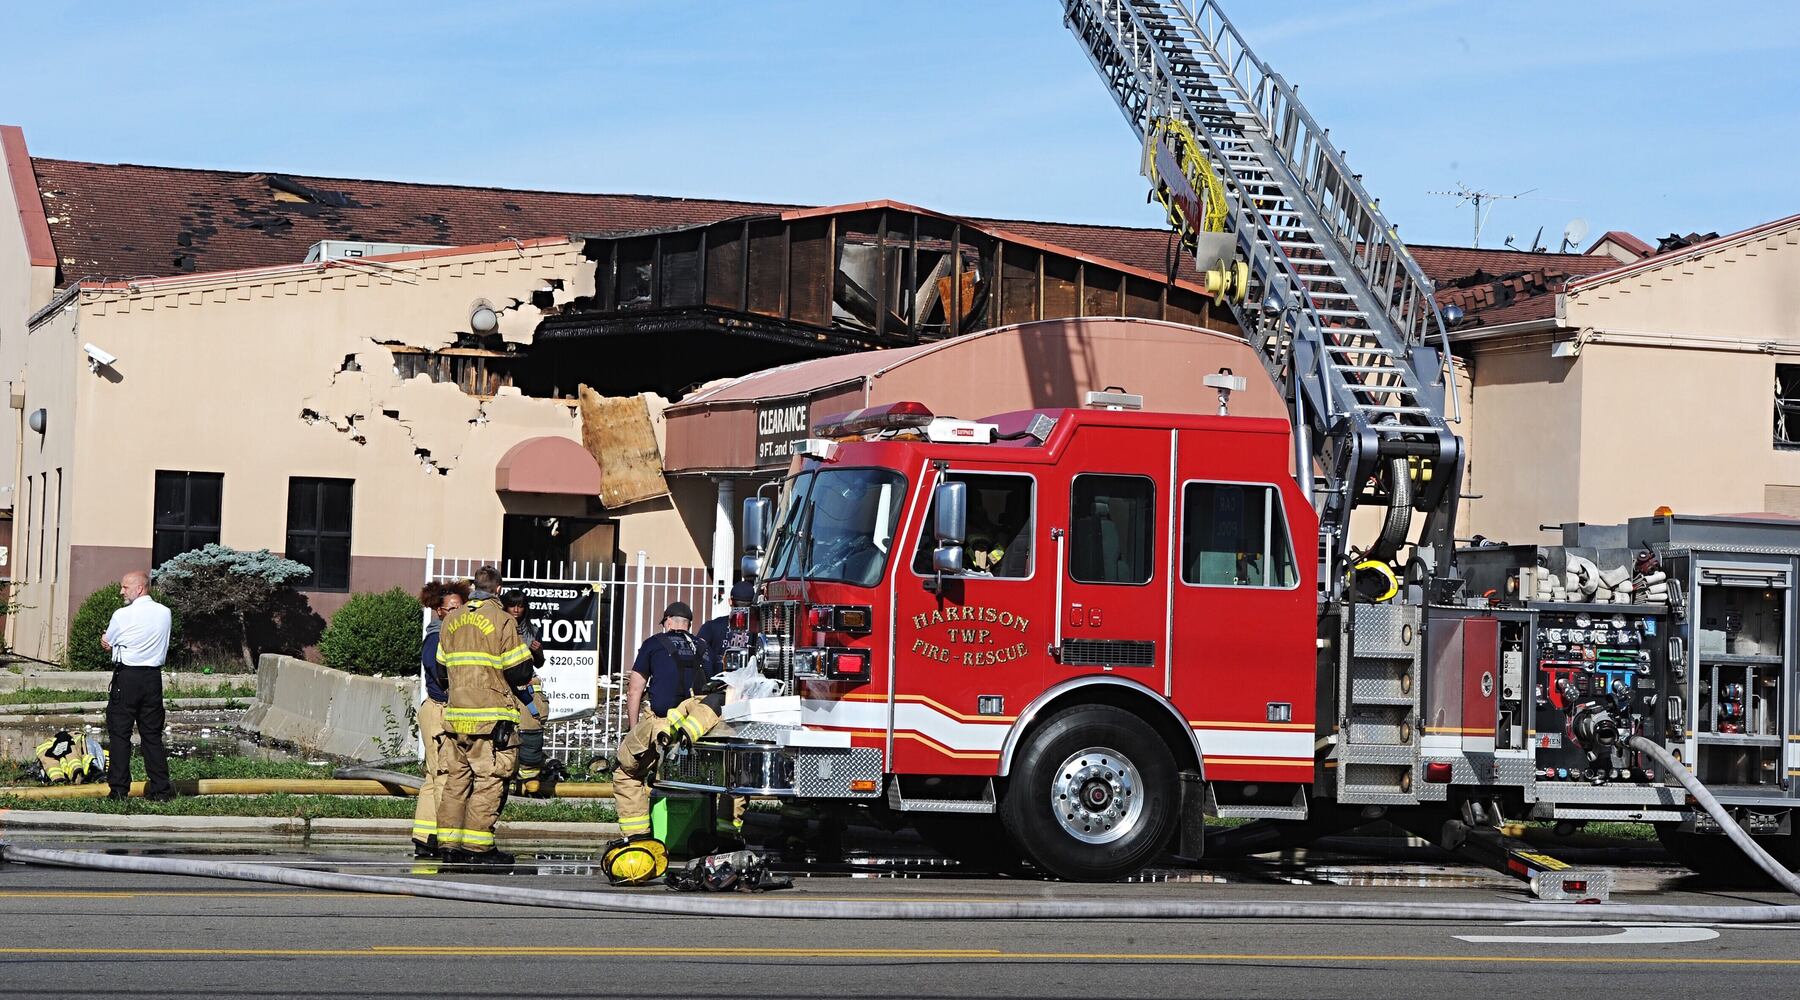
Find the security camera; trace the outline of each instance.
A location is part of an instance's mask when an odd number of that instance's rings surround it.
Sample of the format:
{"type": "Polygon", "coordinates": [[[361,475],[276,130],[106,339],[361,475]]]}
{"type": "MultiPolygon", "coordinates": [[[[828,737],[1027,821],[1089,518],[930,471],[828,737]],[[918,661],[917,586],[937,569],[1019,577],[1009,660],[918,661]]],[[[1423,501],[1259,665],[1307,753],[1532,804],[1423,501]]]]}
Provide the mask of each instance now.
{"type": "Polygon", "coordinates": [[[110,366],[116,363],[117,358],[91,343],[84,343],[83,349],[89,359],[90,369],[97,372],[101,366],[110,366]]]}

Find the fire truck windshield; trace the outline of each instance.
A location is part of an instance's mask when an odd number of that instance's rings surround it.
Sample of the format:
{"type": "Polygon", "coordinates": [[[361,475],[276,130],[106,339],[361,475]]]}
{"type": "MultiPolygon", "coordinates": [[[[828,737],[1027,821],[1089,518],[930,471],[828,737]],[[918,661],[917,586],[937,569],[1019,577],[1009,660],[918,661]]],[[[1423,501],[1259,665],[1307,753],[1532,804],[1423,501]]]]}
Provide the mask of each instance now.
{"type": "Polygon", "coordinates": [[[889,470],[872,468],[849,468],[802,472],[788,481],[764,579],[797,579],[839,582],[868,587],[878,584],[885,570],[906,493],[906,478],[889,470]]]}

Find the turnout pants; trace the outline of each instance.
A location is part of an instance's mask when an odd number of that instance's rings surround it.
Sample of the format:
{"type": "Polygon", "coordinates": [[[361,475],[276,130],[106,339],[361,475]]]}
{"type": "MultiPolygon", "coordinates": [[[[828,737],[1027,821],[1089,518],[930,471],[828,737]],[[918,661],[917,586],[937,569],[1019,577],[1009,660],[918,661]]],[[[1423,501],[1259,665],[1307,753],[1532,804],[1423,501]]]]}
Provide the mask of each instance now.
{"type": "Polygon", "coordinates": [[[165,719],[162,672],[160,668],[115,665],[110,687],[106,716],[109,739],[108,781],[114,796],[128,795],[130,790],[131,734],[135,723],[144,755],[148,781],[145,792],[147,796],[172,795],[173,789],[169,778],[164,740],[165,719]]]}
{"type": "Polygon", "coordinates": [[[438,806],[444,783],[443,762],[439,751],[438,736],[444,732],[444,703],[425,698],[418,711],[417,719],[423,750],[423,775],[416,802],[411,836],[414,841],[425,842],[439,834],[437,818],[438,806]]]}
{"type": "Polygon", "coordinates": [[[498,747],[492,735],[469,735],[446,731],[440,734],[438,748],[439,761],[444,773],[443,786],[437,806],[437,831],[441,848],[479,853],[494,849],[494,827],[504,800],[505,783],[516,767],[517,746],[498,747]]]}
{"type": "Polygon", "coordinates": [[[618,765],[612,776],[614,801],[622,832],[628,837],[649,834],[651,830],[650,809],[650,789],[645,781],[658,757],[657,736],[662,733],[677,739],[684,731],[690,740],[697,740],[719,722],[716,710],[707,696],[694,696],[679,704],[665,717],[649,717],[640,722],[622,739],[617,753],[618,765]]]}

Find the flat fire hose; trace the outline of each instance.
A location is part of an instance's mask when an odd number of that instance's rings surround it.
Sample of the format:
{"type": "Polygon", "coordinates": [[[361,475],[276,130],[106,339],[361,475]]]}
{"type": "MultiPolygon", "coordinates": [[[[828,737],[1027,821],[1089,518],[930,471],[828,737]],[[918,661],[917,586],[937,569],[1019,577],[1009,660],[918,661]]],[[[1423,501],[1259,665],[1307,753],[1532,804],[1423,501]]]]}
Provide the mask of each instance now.
{"type": "Polygon", "coordinates": [[[1358,903],[1310,903],[1279,901],[1064,900],[966,901],[808,899],[676,894],[644,890],[570,891],[371,875],[351,875],[288,867],[23,847],[0,843],[0,860],[75,868],[230,879],[312,888],[566,909],[669,915],[726,916],[768,919],[947,920],[1166,920],[1329,919],[1418,920],[1477,922],[1551,919],[1587,923],[1627,920],[1761,924],[1800,924],[1800,905],[1707,905],[1448,903],[1389,901],[1358,903]]]}

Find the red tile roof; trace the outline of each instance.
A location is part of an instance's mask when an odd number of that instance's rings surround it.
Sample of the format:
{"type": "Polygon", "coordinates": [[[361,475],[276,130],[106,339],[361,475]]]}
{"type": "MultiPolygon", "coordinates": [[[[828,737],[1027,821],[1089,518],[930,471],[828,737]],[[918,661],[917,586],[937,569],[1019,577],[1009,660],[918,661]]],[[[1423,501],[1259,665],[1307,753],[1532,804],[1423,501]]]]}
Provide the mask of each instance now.
{"type": "Polygon", "coordinates": [[[1600,272],[1619,265],[1614,257],[1416,245],[1409,248],[1420,265],[1437,286],[1436,298],[1441,305],[1458,305],[1466,315],[1456,329],[1463,330],[1554,317],[1556,296],[1571,278],[1600,272]]]}
{"type": "Polygon", "coordinates": [[[121,277],[231,270],[302,261],[310,245],[326,239],[440,245],[484,244],[508,237],[524,238],[707,222],[787,208],[760,203],[629,195],[579,194],[92,163],[37,158],[33,161],[64,284],[85,276],[121,277]],[[291,191],[318,191],[315,201],[291,191]]]}
{"type": "MultiPolygon", "coordinates": [[[[767,215],[804,207],[761,202],[539,191],[83,162],[37,158],[32,160],[58,258],[60,285],[84,277],[122,277],[232,270],[302,262],[310,245],[326,239],[419,244],[474,245],[502,239],[618,232],[713,222],[748,215],[767,215]]],[[[1540,270],[1550,277],[1590,274],[1618,264],[1613,258],[1415,245],[1410,248],[1423,270],[1440,286],[1440,301],[1460,293],[1456,283],[1497,283],[1491,296],[1467,294],[1465,326],[1552,315],[1554,298],[1523,278],[1509,293],[1504,283],[1512,276],[1540,270]]],[[[1021,220],[971,219],[975,223],[1164,276],[1172,254],[1178,261],[1176,278],[1196,278],[1192,262],[1174,250],[1168,230],[1021,220]]]]}
{"type": "Polygon", "coordinates": [[[1657,250],[1645,241],[1626,231],[1607,231],[1585,251],[1591,255],[1598,246],[1609,241],[1641,257],[1646,257],[1655,254],[1657,250]]]}

